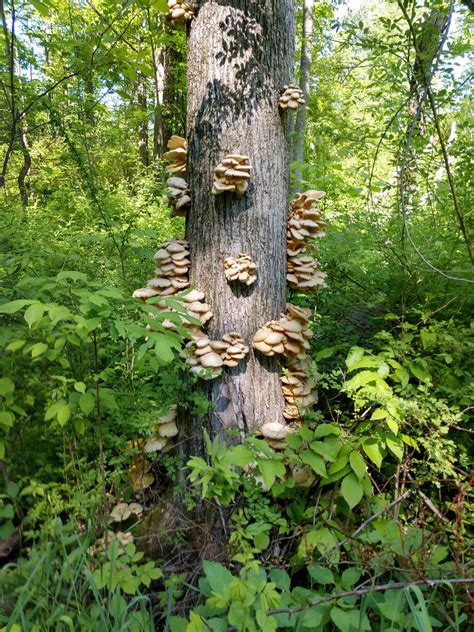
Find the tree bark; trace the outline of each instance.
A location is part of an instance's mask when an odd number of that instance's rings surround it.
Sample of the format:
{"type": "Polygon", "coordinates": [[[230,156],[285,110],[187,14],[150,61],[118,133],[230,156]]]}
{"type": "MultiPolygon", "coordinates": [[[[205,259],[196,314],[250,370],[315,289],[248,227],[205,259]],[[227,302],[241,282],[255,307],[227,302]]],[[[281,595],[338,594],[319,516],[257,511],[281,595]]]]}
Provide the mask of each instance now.
{"type": "Polygon", "coordinates": [[[140,162],[146,167],[150,165],[150,161],[148,143],[148,124],[147,101],[147,94],[146,77],[141,72],[137,72],[137,104],[139,113],[138,134],[138,146],[140,162]]]}
{"type": "Polygon", "coordinates": [[[307,123],[307,110],[309,102],[310,90],[310,76],[312,57],[313,8],[314,6],[314,0],[303,0],[303,19],[300,62],[300,78],[299,85],[304,95],[305,101],[305,105],[300,108],[297,113],[295,127],[293,137],[293,157],[292,159],[295,164],[293,170],[292,189],[297,190],[300,188],[302,180],[302,165],[304,161],[304,157],[305,135],[307,123]]]}
{"type": "Polygon", "coordinates": [[[23,205],[24,207],[28,206],[29,200],[29,187],[26,180],[27,177],[31,168],[32,161],[29,149],[27,131],[27,121],[24,120],[20,134],[20,145],[23,156],[23,163],[18,176],[18,186],[23,205]]]}
{"type": "MultiPolygon", "coordinates": [[[[289,188],[289,146],[287,114],[280,117],[278,99],[281,88],[291,80],[294,50],[294,0],[202,0],[188,36],[188,175],[193,200],[187,223],[187,232],[191,253],[191,280],[194,286],[204,292],[214,315],[208,329],[211,338],[220,339],[225,332],[238,331],[250,347],[255,332],[269,320],[278,319],[285,306],[286,274],[286,224],[289,188]],[[214,169],[226,155],[236,152],[248,155],[253,168],[249,188],[241,199],[227,192],[217,196],[211,194],[214,169]],[[258,281],[248,289],[236,289],[227,283],[223,267],[224,257],[240,252],[247,252],[258,265],[258,281]]],[[[277,360],[255,355],[252,349],[246,359],[206,386],[212,405],[210,428],[212,434],[225,437],[229,428],[237,428],[242,436],[249,429],[273,421],[282,422],[283,401],[279,379],[280,368],[277,360]]]]}

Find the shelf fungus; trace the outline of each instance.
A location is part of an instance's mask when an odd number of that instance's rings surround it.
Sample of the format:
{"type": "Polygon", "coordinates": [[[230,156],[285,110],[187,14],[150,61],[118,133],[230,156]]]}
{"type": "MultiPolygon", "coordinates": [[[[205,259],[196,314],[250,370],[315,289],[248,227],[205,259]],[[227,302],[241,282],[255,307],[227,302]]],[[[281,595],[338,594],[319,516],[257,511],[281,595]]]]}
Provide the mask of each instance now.
{"type": "Polygon", "coordinates": [[[223,335],[222,340],[211,340],[206,335],[194,336],[193,340],[189,342],[181,353],[182,356],[191,367],[190,371],[203,379],[213,379],[217,377],[222,373],[224,366],[231,367],[236,367],[249,351],[240,335],[236,332],[231,332],[223,335]]]}
{"type": "Polygon", "coordinates": [[[165,201],[171,208],[170,217],[185,217],[191,201],[190,193],[187,182],[182,178],[174,176],[167,179],[167,184],[169,188],[166,196],[165,201]]]}
{"type": "Polygon", "coordinates": [[[146,453],[151,453],[161,451],[165,452],[172,448],[172,438],[178,434],[178,429],[176,425],[177,411],[177,405],[172,405],[166,414],[160,417],[153,428],[153,434],[145,441],[144,449],[146,453]]]}
{"type": "Polygon", "coordinates": [[[287,264],[287,280],[288,286],[301,292],[313,292],[319,289],[326,287],[325,281],[326,273],[322,271],[318,268],[318,263],[311,255],[305,255],[301,256],[289,256],[287,264]]]}
{"type": "Polygon", "coordinates": [[[257,331],[253,339],[252,344],[253,348],[268,356],[273,356],[277,354],[281,354],[292,359],[304,359],[306,356],[306,352],[310,347],[309,341],[312,336],[312,332],[308,327],[308,322],[311,314],[311,310],[287,304],[287,312],[283,314],[280,320],[267,322],[261,329],[257,331]]]}
{"type": "Polygon", "coordinates": [[[173,26],[177,26],[184,25],[194,17],[195,6],[193,2],[182,0],[168,0],[168,11],[165,17],[172,22],[173,26]]]}
{"type": "Polygon", "coordinates": [[[301,253],[305,248],[308,240],[325,236],[324,229],[325,223],[322,219],[321,213],[315,206],[316,202],[324,196],[323,192],[311,190],[302,194],[298,194],[298,198],[291,202],[288,216],[288,255],[293,256],[301,253]]]}
{"type": "Polygon", "coordinates": [[[286,419],[291,420],[299,419],[304,409],[316,404],[318,400],[318,395],[315,386],[311,381],[308,375],[302,367],[298,366],[290,366],[285,373],[280,378],[282,385],[282,390],[286,405],[283,414],[286,419]]]}
{"type": "Polygon", "coordinates": [[[153,257],[156,265],[154,278],[148,281],[146,288],[140,288],[133,293],[133,297],[142,302],[146,303],[148,299],[158,296],[168,296],[173,295],[189,287],[189,271],[190,263],[188,245],[187,240],[174,240],[163,243],[153,257]]]}
{"type": "Polygon", "coordinates": [[[256,274],[257,266],[247,254],[243,253],[237,254],[239,255],[227,257],[224,261],[225,276],[229,282],[236,282],[244,284],[248,286],[252,285],[256,280],[256,274]]]}
{"type": "Polygon", "coordinates": [[[234,192],[239,196],[244,195],[248,187],[248,182],[252,168],[250,164],[248,156],[235,153],[227,156],[222,161],[214,170],[214,180],[212,193],[216,195],[227,191],[234,192]]]}
{"type": "Polygon", "coordinates": [[[283,91],[279,99],[279,107],[284,110],[288,109],[292,110],[296,110],[300,107],[305,104],[305,100],[304,95],[301,89],[296,85],[293,84],[288,86],[284,86],[283,91]]]}
{"type": "Polygon", "coordinates": [[[180,173],[186,171],[187,159],[187,140],[179,136],[173,135],[167,144],[169,151],[162,156],[170,163],[167,168],[170,173],[180,173]]]}
{"type": "Polygon", "coordinates": [[[174,307],[170,307],[165,299],[159,301],[153,304],[158,314],[165,313],[176,314],[176,319],[166,318],[159,323],[166,329],[171,330],[176,330],[179,325],[183,326],[193,334],[198,335],[203,335],[201,329],[213,316],[208,304],[204,302],[205,294],[197,290],[191,290],[184,295],[174,297],[175,304],[179,304],[179,309],[174,307]]]}
{"type": "Polygon", "coordinates": [[[276,422],[270,422],[265,424],[259,429],[259,433],[263,436],[265,440],[273,449],[278,450],[285,449],[287,445],[286,438],[288,434],[295,432],[295,429],[290,426],[276,422]]]}

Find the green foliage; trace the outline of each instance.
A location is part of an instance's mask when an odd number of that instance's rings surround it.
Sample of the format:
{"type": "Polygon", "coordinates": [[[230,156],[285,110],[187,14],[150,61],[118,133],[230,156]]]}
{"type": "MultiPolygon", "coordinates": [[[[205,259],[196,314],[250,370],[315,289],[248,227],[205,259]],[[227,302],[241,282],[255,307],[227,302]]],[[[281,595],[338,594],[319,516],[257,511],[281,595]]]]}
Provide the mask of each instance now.
{"type": "Polygon", "coordinates": [[[28,558],[15,565],[7,566],[0,577],[0,623],[5,624],[4,630],[44,630],[48,629],[69,630],[146,630],[151,632],[154,628],[148,599],[139,592],[142,588],[149,588],[152,581],[160,578],[162,574],[153,562],[138,564],[143,554],[137,553],[133,543],[122,549],[117,539],[112,539],[105,554],[106,560],[92,558],[87,549],[88,541],[58,521],[53,526],[48,541],[44,540],[39,548],[32,549],[28,558]]]}

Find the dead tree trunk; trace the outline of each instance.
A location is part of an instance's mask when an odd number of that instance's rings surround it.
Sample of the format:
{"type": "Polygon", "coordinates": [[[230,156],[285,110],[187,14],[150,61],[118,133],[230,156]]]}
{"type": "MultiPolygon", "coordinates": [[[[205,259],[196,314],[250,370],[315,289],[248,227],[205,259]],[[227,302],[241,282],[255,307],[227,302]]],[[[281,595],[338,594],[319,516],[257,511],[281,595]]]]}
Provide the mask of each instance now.
{"type": "Polygon", "coordinates": [[[302,164],[304,161],[304,154],[305,136],[307,121],[307,108],[309,103],[310,89],[310,76],[312,56],[313,6],[314,8],[314,0],[304,0],[303,5],[303,19],[300,64],[300,78],[299,85],[304,95],[305,101],[305,105],[300,108],[297,113],[295,127],[293,137],[293,155],[292,159],[294,163],[292,189],[299,190],[302,180],[302,164]]]}
{"type": "MultiPolygon", "coordinates": [[[[281,118],[278,106],[280,88],[291,80],[294,50],[294,0],[203,0],[192,23],[188,39],[188,95],[187,126],[189,138],[188,173],[193,200],[187,223],[187,237],[190,242],[192,265],[191,281],[203,293],[215,316],[208,325],[211,338],[221,338],[224,333],[238,331],[250,347],[253,335],[266,321],[279,318],[285,306],[286,271],[286,223],[289,187],[289,143],[286,114],[281,118]],[[214,169],[226,155],[235,152],[248,155],[253,166],[252,177],[247,193],[240,199],[230,192],[215,196],[211,193],[214,169]],[[258,265],[257,283],[244,291],[231,287],[224,276],[223,261],[226,256],[240,252],[248,253],[258,265]]],[[[279,363],[272,358],[257,357],[252,351],[236,368],[226,370],[222,377],[210,383],[208,391],[213,410],[210,421],[211,433],[225,435],[229,428],[238,428],[242,436],[250,428],[272,421],[283,421],[279,363]]]]}

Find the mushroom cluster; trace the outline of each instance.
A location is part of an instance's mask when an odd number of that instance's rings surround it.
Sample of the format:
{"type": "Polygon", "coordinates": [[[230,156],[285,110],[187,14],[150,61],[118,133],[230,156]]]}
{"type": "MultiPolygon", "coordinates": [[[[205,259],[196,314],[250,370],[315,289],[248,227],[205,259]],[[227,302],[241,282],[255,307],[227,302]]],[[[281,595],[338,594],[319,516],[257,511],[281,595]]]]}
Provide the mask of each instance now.
{"type": "Polygon", "coordinates": [[[169,188],[165,200],[168,205],[171,206],[171,217],[185,217],[187,208],[188,208],[191,201],[190,193],[187,182],[182,178],[174,176],[167,179],[167,184],[169,188]]]}
{"type": "Polygon", "coordinates": [[[117,504],[109,514],[110,518],[115,522],[122,522],[127,520],[132,514],[137,516],[143,513],[143,507],[138,503],[130,503],[130,504],[122,502],[117,504]]]}
{"type": "Polygon", "coordinates": [[[165,18],[170,19],[174,27],[185,24],[189,21],[194,17],[194,3],[190,2],[186,0],[168,0],[168,11],[165,18]]]}
{"type": "Polygon", "coordinates": [[[238,282],[250,286],[256,281],[256,274],[257,266],[247,254],[243,253],[240,253],[236,256],[230,256],[225,259],[224,262],[225,275],[228,281],[233,282],[238,282]]]}
{"type": "Polygon", "coordinates": [[[222,340],[211,340],[205,335],[195,336],[185,347],[181,354],[186,360],[191,367],[190,371],[203,379],[213,379],[221,375],[224,366],[232,367],[237,366],[249,351],[240,335],[236,332],[231,332],[223,335],[222,340]]]}
{"type": "Polygon", "coordinates": [[[224,366],[233,367],[238,365],[242,359],[246,356],[249,351],[249,347],[245,343],[240,334],[236,332],[230,332],[223,335],[222,342],[226,344],[226,348],[222,350],[221,356],[223,360],[224,366]]]}
{"type": "Polygon", "coordinates": [[[188,245],[187,240],[172,240],[163,243],[153,257],[156,265],[154,278],[148,281],[146,288],[140,288],[133,293],[133,297],[143,302],[155,296],[170,296],[190,286],[189,277],[189,271],[190,263],[188,245]]]}
{"type": "Polygon", "coordinates": [[[274,449],[279,450],[285,449],[287,444],[286,441],[286,436],[291,433],[295,432],[294,428],[278,422],[270,422],[265,424],[259,429],[259,433],[263,436],[267,444],[274,449]]]}
{"type": "MultiPolygon", "coordinates": [[[[176,301],[183,309],[178,311],[167,304],[165,299],[153,304],[158,313],[169,312],[178,314],[181,324],[185,327],[192,333],[196,335],[203,335],[201,331],[201,326],[205,325],[213,316],[208,304],[204,302],[205,294],[197,290],[192,290],[184,295],[176,298],[176,301]]],[[[176,330],[176,323],[169,319],[165,319],[160,323],[165,329],[176,330]]]]}
{"type": "Polygon", "coordinates": [[[308,327],[308,322],[311,314],[311,310],[288,304],[286,313],[277,321],[269,321],[260,329],[256,333],[253,339],[252,344],[253,348],[268,356],[273,356],[276,354],[282,354],[292,359],[304,359],[306,356],[306,352],[310,347],[309,341],[312,336],[312,332],[308,327]]]}
{"type": "Polygon", "coordinates": [[[290,208],[288,218],[288,253],[290,257],[301,253],[305,248],[308,240],[325,236],[323,229],[325,223],[322,219],[320,211],[315,207],[315,203],[325,195],[324,192],[310,190],[306,192],[298,195],[296,199],[290,203],[290,208]]]}
{"type": "Polygon", "coordinates": [[[284,86],[282,95],[280,96],[279,103],[279,107],[284,110],[287,109],[293,110],[297,110],[301,106],[305,104],[304,94],[300,88],[296,85],[293,84],[288,86],[284,86]]]}
{"type": "Polygon", "coordinates": [[[248,187],[248,182],[252,168],[250,164],[248,156],[235,153],[226,156],[218,166],[214,169],[214,180],[212,193],[217,195],[226,191],[234,192],[240,196],[244,195],[248,187]]]}
{"type": "Polygon", "coordinates": [[[302,292],[311,292],[326,287],[325,281],[326,273],[318,269],[318,262],[310,255],[297,256],[288,256],[287,269],[287,281],[289,286],[302,292]]]}
{"type": "Polygon", "coordinates": [[[170,173],[180,173],[186,171],[187,157],[187,140],[174,134],[170,139],[167,144],[169,151],[162,156],[170,163],[167,168],[170,173]]]}
{"type": "Polygon", "coordinates": [[[177,409],[177,405],[172,405],[166,414],[162,416],[157,420],[153,430],[153,434],[145,441],[144,449],[146,453],[151,453],[159,451],[166,451],[170,449],[172,445],[172,438],[178,434],[178,429],[176,425],[177,409]]]}
{"type": "Polygon", "coordinates": [[[318,402],[318,396],[315,387],[302,367],[298,366],[290,366],[285,374],[280,377],[284,397],[286,404],[283,414],[286,419],[292,420],[300,418],[302,410],[318,402]]]}

